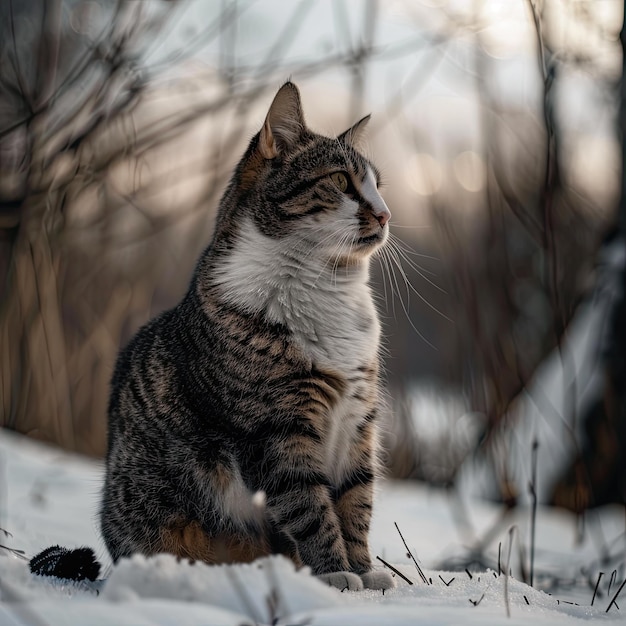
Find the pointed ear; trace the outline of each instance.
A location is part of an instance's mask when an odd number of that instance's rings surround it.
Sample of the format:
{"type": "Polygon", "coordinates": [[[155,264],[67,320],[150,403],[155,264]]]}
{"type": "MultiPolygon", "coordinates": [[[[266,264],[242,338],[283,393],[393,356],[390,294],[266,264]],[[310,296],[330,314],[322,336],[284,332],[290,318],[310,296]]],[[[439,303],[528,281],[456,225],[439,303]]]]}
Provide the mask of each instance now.
{"type": "Polygon", "coordinates": [[[305,123],[298,89],[293,83],[287,82],[280,88],[271,105],[260,133],[258,147],[262,156],[267,159],[272,159],[282,153],[288,152],[298,143],[305,128],[305,123]]]}
{"type": "Polygon", "coordinates": [[[337,137],[340,141],[355,148],[358,148],[363,137],[363,132],[371,117],[371,114],[364,117],[356,123],[349,129],[337,137]]]}

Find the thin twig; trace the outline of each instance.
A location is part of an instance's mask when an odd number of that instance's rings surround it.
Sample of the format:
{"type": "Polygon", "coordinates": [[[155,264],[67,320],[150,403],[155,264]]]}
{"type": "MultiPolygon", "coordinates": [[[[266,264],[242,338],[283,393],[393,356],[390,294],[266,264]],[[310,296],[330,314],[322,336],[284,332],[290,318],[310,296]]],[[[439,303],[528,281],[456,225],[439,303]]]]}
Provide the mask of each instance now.
{"type": "Polygon", "coordinates": [[[401,578],[410,585],[414,584],[411,580],[404,575],[398,570],[394,567],[381,558],[382,557],[377,556],[376,558],[386,567],[388,568],[401,578]]]}
{"type": "Polygon", "coordinates": [[[529,489],[532,501],[531,510],[530,567],[530,585],[532,588],[534,581],[534,569],[535,547],[536,526],[537,504],[537,492],[536,488],[537,482],[537,468],[538,448],[539,444],[536,438],[532,443],[531,460],[531,481],[529,485],[529,489]]]}
{"type": "Polygon", "coordinates": [[[227,565],[224,570],[227,577],[230,581],[237,595],[239,596],[248,613],[256,622],[261,623],[263,620],[263,616],[260,616],[257,607],[252,599],[252,597],[245,586],[236,574],[235,568],[227,565]]]}
{"type": "Polygon", "coordinates": [[[507,617],[511,617],[510,607],[510,603],[508,591],[508,583],[510,575],[510,564],[514,532],[517,530],[517,526],[514,525],[509,528],[509,540],[507,558],[505,569],[504,593],[505,603],[507,613],[507,617]]]}
{"type": "Polygon", "coordinates": [[[612,605],[615,604],[617,608],[616,600],[626,583],[626,577],[624,580],[610,602],[605,612],[608,613],[612,605]]]}
{"type": "Polygon", "coordinates": [[[601,579],[604,574],[604,572],[600,572],[595,586],[591,603],[591,606],[593,606],[599,585],[601,579]]]}
{"type": "Polygon", "coordinates": [[[607,594],[608,596],[610,593],[613,582],[615,579],[617,574],[617,570],[615,569],[614,569],[611,574],[611,578],[610,576],[608,587],[607,594]]]}
{"type": "Polygon", "coordinates": [[[425,576],[414,556],[408,546],[396,522],[393,522],[400,536],[409,556],[413,561],[422,580],[426,584],[428,584],[428,581],[425,576]]]}
{"type": "Polygon", "coordinates": [[[13,548],[0,544],[0,549],[3,549],[8,551],[20,558],[27,561],[30,560],[25,556],[25,552],[22,550],[13,548]]]}

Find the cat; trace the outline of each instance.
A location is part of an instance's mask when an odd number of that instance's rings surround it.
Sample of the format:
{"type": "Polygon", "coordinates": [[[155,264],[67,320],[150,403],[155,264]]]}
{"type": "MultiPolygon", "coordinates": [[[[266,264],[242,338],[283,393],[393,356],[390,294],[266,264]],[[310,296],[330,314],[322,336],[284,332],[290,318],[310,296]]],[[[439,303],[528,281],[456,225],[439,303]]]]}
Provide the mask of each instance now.
{"type": "Polygon", "coordinates": [[[307,128],[297,87],[289,81],[276,94],[261,130],[253,137],[220,202],[212,241],[199,259],[188,292],[179,304],[143,326],[119,356],[111,383],[105,481],[100,514],[102,536],[114,562],[133,553],[152,554],[162,552],[209,563],[247,561],[272,552],[283,552],[331,585],[347,589],[390,588],[395,582],[386,570],[373,570],[368,544],[373,485],[378,469],[377,419],[382,401],[379,386],[379,322],[368,283],[370,258],[387,241],[390,212],[378,191],[380,176],[376,167],[356,149],[369,115],[333,140],[307,128]]]}

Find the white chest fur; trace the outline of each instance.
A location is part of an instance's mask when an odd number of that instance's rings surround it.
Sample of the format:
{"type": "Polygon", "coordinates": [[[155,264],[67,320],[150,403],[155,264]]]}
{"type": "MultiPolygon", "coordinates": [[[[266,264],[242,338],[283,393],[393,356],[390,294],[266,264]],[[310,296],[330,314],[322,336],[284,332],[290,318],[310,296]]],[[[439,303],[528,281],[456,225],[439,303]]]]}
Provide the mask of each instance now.
{"type": "Polygon", "coordinates": [[[341,482],[347,460],[344,455],[366,413],[361,367],[368,366],[377,358],[380,329],[368,284],[368,264],[365,260],[360,267],[335,267],[326,260],[317,258],[314,250],[298,249],[287,242],[263,236],[252,222],[248,221],[242,225],[238,239],[232,252],[215,271],[213,279],[223,287],[224,298],[230,303],[254,312],[264,312],[269,320],[287,326],[307,357],[316,365],[339,374],[348,381],[348,388],[330,416],[331,427],[326,439],[327,469],[335,482],[341,482]]]}
{"type": "Polygon", "coordinates": [[[270,321],[286,325],[309,357],[315,362],[329,367],[342,374],[347,374],[374,359],[378,351],[379,325],[368,284],[368,263],[364,262],[358,267],[335,267],[327,260],[316,258],[314,251],[296,249],[287,242],[262,235],[251,220],[243,223],[233,251],[215,270],[213,280],[222,286],[225,301],[254,313],[264,311],[270,321]]]}

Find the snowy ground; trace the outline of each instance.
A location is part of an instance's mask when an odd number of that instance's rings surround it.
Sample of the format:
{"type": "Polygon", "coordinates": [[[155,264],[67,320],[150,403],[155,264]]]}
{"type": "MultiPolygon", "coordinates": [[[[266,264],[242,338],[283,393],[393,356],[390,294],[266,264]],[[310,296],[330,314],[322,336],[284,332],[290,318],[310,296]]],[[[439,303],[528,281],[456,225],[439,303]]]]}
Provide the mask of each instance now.
{"type": "Polygon", "coordinates": [[[64,454],[0,430],[0,527],[11,535],[0,532],[0,545],[22,551],[29,557],[54,543],[69,547],[92,546],[105,566],[104,579],[93,584],[60,584],[47,578],[33,577],[20,554],[0,548],[0,625],[95,625],[104,624],[163,625],[232,625],[257,624],[309,625],[494,624],[574,624],[584,620],[626,623],[626,590],[608,612],[604,612],[623,581],[626,550],[623,509],[606,509],[589,517],[583,542],[577,545],[574,519],[566,514],[541,509],[537,521],[536,579],[534,589],[519,581],[519,542],[514,540],[511,561],[512,579],[491,570],[464,572],[473,555],[497,569],[498,545],[502,545],[501,563],[508,561],[509,529],[515,524],[523,545],[527,545],[529,514],[524,510],[506,517],[498,506],[478,501],[465,502],[415,484],[385,483],[379,489],[371,538],[372,552],[397,567],[413,584],[396,577],[397,589],[385,592],[340,592],[325,586],[305,571],[297,572],[285,558],[265,559],[250,565],[216,567],[178,562],[167,554],[148,560],[137,556],[112,568],[97,533],[96,515],[103,468],[100,464],[64,454]],[[397,523],[430,584],[425,584],[407,555],[393,522],[397,523]],[[593,606],[589,606],[598,570],[606,570],[593,606]],[[460,571],[439,571],[442,564],[461,566],[460,571]],[[485,550],[471,552],[481,538],[485,550]],[[604,554],[613,555],[613,562],[601,562],[604,554]],[[547,588],[556,581],[569,587],[547,588]],[[506,587],[511,618],[507,619],[506,587]],[[612,569],[618,574],[609,581],[612,569]]]}

